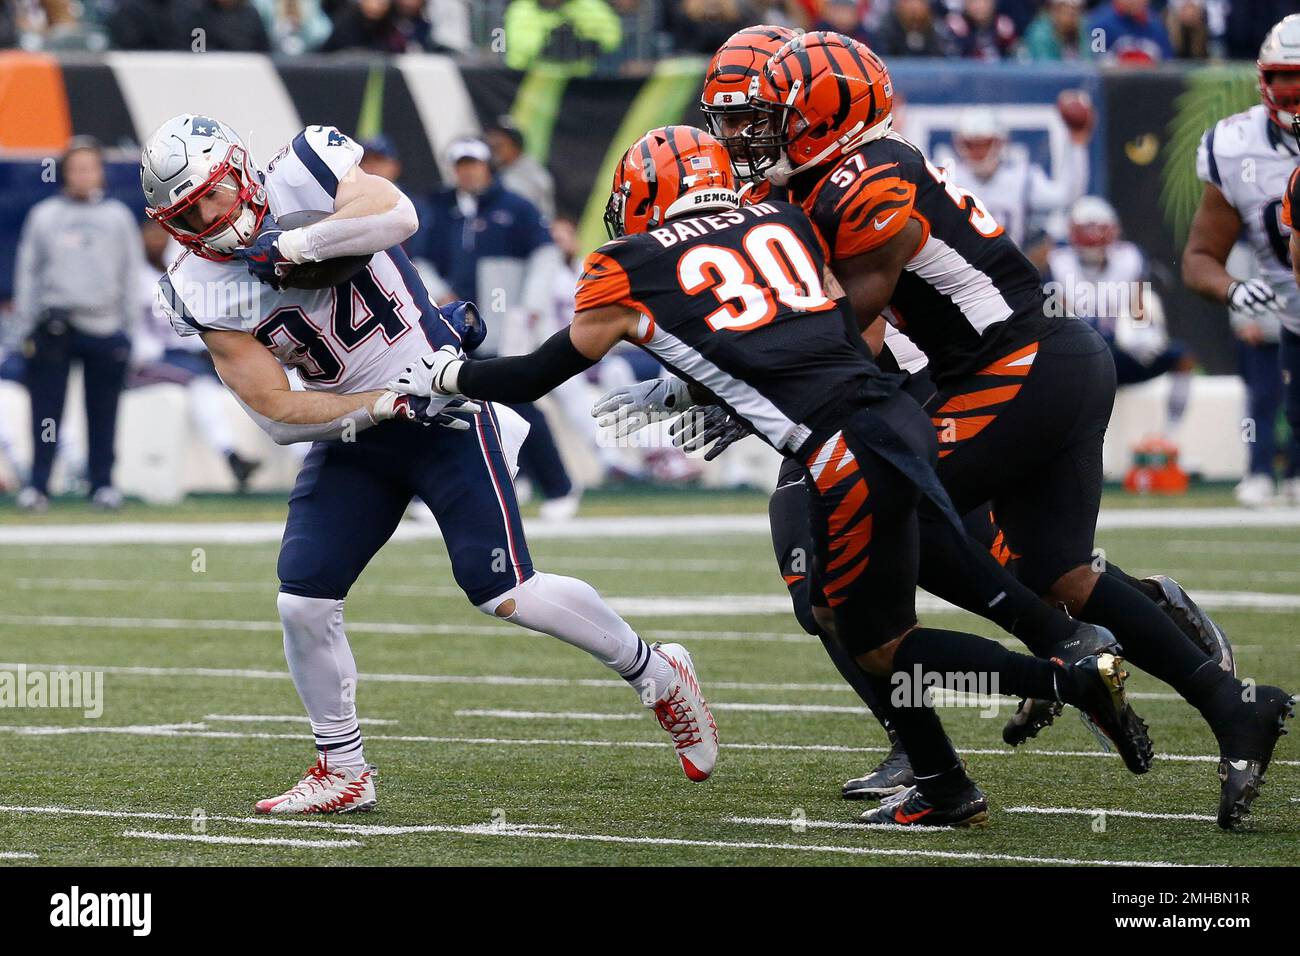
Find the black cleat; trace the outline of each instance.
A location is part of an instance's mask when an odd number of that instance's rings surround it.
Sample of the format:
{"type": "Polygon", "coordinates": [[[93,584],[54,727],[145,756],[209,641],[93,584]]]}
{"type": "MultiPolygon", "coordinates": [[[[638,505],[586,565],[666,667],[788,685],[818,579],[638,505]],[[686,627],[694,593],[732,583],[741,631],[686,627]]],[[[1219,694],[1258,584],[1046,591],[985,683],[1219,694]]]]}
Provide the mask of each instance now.
{"type": "Polygon", "coordinates": [[[1043,729],[1051,725],[1056,717],[1062,712],[1064,705],[1059,702],[1033,699],[1022,699],[1012,716],[1004,726],[1002,733],[1003,741],[1010,746],[1015,747],[1036,736],[1043,729]]]}
{"type": "Polygon", "coordinates": [[[227,455],[228,465],[237,484],[237,493],[242,494],[246,493],[251,476],[261,467],[262,462],[243,458],[232,450],[227,455]]]}
{"type": "Polygon", "coordinates": [[[901,799],[891,799],[859,816],[860,823],[894,826],[913,826],[971,828],[983,828],[989,825],[988,805],[985,796],[972,781],[965,788],[951,797],[928,797],[915,788],[909,788],[901,799]]]}
{"type": "Polygon", "coordinates": [[[1280,688],[1267,685],[1256,685],[1256,700],[1244,705],[1248,709],[1236,731],[1244,734],[1239,741],[1220,748],[1254,754],[1254,758],[1234,757],[1229,753],[1221,754],[1218,771],[1221,787],[1217,823],[1224,830],[1232,830],[1249,815],[1251,806],[1265,783],[1264,775],[1278,740],[1287,733],[1285,721],[1294,715],[1295,699],[1280,688]]]}
{"type": "Polygon", "coordinates": [[[911,786],[914,782],[913,772],[908,755],[899,742],[894,740],[891,749],[882,762],[864,776],[848,780],[842,787],[842,798],[849,800],[880,799],[901,792],[911,786]]]}
{"type": "MultiPolygon", "coordinates": [[[[1054,720],[1064,710],[1060,702],[1029,699],[1021,700],[1016,710],[1003,729],[1002,736],[1005,743],[1013,747],[1018,746],[1052,724],[1054,720]]],[[[1055,645],[1048,656],[1064,663],[1071,664],[1085,657],[1102,653],[1118,654],[1120,649],[1113,633],[1103,627],[1079,622],[1070,638],[1055,645]]]]}
{"type": "Polygon", "coordinates": [[[1197,605],[1177,582],[1165,575],[1154,575],[1144,579],[1141,583],[1148,586],[1156,604],[1179,628],[1194,643],[1219,664],[1224,671],[1236,676],[1235,658],[1231,644],[1223,630],[1197,605]]]}
{"type": "Polygon", "coordinates": [[[1144,774],[1150,769],[1154,751],[1145,722],[1132,710],[1124,691],[1124,682],[1128,675],[1121,668],[1122,658],[1110,653],[1104,652],[1066,665],[1067,680],[1073,680],[1075,693],[1073,700],[1081,700],[1079,707],[1102,733],[1113,742],[1126,767],[1134,774],[1144,774]]]}

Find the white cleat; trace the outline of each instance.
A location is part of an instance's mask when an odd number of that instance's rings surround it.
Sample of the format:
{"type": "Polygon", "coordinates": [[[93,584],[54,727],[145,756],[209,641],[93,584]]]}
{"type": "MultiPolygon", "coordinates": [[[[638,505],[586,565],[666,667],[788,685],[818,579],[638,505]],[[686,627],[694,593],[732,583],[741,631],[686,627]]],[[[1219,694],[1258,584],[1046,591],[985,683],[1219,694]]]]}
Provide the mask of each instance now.
{"type": "Polygon", "coordinates": [[[328,768],[322,757],[306,774],[296,786],[279,796],[259,801],[255,806],[256,813],[273,814],[313,814],[362,812],[372,810],[377,802],[374,782],[376,774],[374,766],[367,765],[360,773],[346,769],[328,768]]]}
{"type": "Polygon", "coordinates": [[[1274,502],[1274,485],[1273,480],[1270,476],[1262,474],[1252,474],[1247,476],[1235,486],[1234,492],[1238,504],[1247,508],[1260,508],[1268,506],[1274,502]]]}
{"type": "Polygon", "coordinates": [[[669,662],[676,676],[664,693],[652,706],[662,727],[669,733],[686,776],[695,783],[707,780],[714,770],[719,750],[716,723],[700,688],[689,652],[679,644],[654,644],[653,649],[669,662]]]}

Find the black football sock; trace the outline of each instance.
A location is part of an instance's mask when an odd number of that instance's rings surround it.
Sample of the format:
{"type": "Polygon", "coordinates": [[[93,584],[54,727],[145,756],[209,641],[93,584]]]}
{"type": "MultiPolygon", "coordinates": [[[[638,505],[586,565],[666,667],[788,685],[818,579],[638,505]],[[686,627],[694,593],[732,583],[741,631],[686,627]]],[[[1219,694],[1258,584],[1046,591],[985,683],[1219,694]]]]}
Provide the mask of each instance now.
{"type": "Polygon", "coordinates": [[[889,679],[869,674],[867,678],[880,705],[882,714],[896,732],[899,740],[907,752],[915,775],[925,781],[921,786],[922,791],[929,794],[955,792],[963,788],[969,781],[960,759],[943,729],[940,719],[932,706],[916,706],[911,698],[902,699],[895,696],[896,689],[889,679]]]}
{"type": "Polygon", "coordinates": [[[1123,583],[1119,578],[1103,574],[1098,577],[1091,596],[1079,611],[1079,619],[1106,627],[1114,633],[1122,648],[1125,659],[1168,684],[1213,722],[1235,697],[1238,682],[1220,669],[1218,675],[1229,680],[1227,684],[1203,666],[1208,663],[1218,667],[1207,654],[1187,638],[1172,620],[1141,592],[1123,583]]]}
{"type": "Polygon", "coordinates": [[[965,688],[980,687],[990,695],[1002,694],[1071,703],[1069,681],[1059,680],[1062,666],[1051,661],[1012,652],[996,642],[970,634],[933,628],[917,628],[908,634],[900,643],[894,654],[894,681],[900,681],[899,674],[904,675],[902,686],[910,688],[927,681],[946,681],[949,675],[960,675],[965,688]]]}
{"type": "Polygon", "coordinates": [[[1103,573],[1139,591],[1154,602],[1158,600],[1160,593],[1159,589],[1155,584],[1134,578],[1119,567],[1107,559],[1105,563],[1105,569],[1103,573]]]}
{"type": "Polygon", "coordinates": [[[818,634],[826,651],[840,674],[852,688],[887,733],[891,731],[890,723],[877,697],[872,679],[853,659],[836,639],[819,630],[818,634]]]}
{"type": "Polygon", "coordinates": [[[959,607],[988,619],[1020,639],[1035,654],[1046,656],[1055,645],[1071,636],[1076,626],[1069,618],[1045,604],[1034,592],[1022,584],[971,538],[957,532],[954,527],[931,507],[928,514],[924,497],[918,509],[920,537],[919,586],[930,593],[959,607]]]}

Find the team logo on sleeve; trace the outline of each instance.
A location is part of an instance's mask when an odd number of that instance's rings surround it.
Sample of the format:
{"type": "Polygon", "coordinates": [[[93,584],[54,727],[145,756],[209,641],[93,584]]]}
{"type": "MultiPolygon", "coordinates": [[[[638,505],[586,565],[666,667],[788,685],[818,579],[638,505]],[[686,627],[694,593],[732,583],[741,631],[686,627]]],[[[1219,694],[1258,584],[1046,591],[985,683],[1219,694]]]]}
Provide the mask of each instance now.
{"type": "Polygon", "coordinates": [[[347,144],[347,138],[336,129],[331,129],[328,134],[326,146],[341,146],[347,144]]]}

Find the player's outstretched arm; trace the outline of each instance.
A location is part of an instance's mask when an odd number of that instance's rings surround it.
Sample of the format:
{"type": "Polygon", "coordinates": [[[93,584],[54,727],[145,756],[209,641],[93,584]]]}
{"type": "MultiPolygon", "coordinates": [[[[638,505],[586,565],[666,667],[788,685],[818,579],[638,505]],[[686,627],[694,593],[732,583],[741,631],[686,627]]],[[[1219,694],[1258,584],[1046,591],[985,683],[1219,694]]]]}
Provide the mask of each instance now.
{"type": "Polygon", "coordinates": [[[393,416],[393,393],[381,391],[345,394],[316,391],[292,391],[284,370],[268,350],[249,333],[230,331],[209,331],[201,334],[221,379],[245,407],[253,413],[254,420],[279,443],[336,438],[350,431],[360,431],[393,416]]]}
{"type": "Polygon", "coordinates": [[[621,340],[634,337],[641,317],[635,310],[619,305],[606,305],[578,312],[570,326],[557,332],[531,354],[472,361],[465,360],[456,350],[446,347],[422,359],[389,385],[392,389],[421,397],[459,395],[481,400],[517,403],[535,401],[568,379],[590,368],[621,340]]]}

